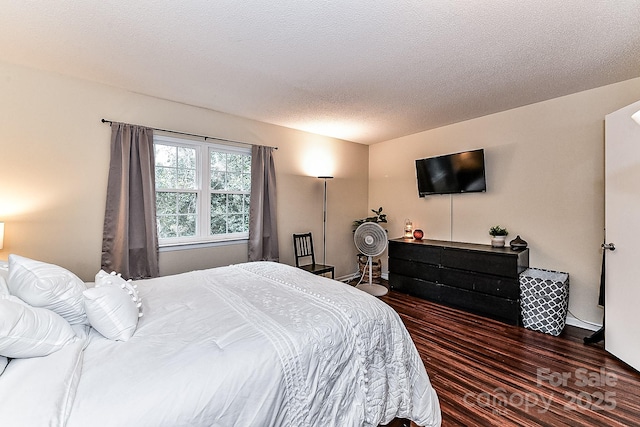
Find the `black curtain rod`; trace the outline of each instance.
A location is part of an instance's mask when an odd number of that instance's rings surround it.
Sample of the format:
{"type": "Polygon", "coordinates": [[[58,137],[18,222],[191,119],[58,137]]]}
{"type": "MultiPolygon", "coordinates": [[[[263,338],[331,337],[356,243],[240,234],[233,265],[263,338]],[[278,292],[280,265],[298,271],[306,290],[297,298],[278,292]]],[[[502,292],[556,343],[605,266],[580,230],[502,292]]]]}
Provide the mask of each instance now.
{"type": "MultiPolygon", "coordinates": [[[[252,144],[244,142],[237,141],[225,139],[224,138],[212,137],[194,134],[177,131],[156,128],[150,127],[154,130],[157,131],[170,133],[201,138],[202,138],[206,141],[208,139],[221,141],[238,144],[245,145],[252,145],[252,144]]],[[[100,119],[102,123],[107,123],[111,125],[114,122],[109,120],[104,119],[100,119]]],[[[270,147],[276,149],[277,151],[278,147],[270,147]]]]}

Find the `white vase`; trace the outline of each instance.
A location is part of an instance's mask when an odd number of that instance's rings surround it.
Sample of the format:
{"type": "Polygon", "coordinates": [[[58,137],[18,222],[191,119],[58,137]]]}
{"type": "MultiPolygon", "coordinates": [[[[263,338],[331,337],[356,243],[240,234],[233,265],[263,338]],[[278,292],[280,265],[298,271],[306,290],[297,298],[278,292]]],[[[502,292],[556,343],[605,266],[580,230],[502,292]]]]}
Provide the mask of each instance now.
{"type": "Polygon", "coordinates": [[[498,248],[499,247],[504,247],[505,245],[506,236],[492,236],[491,239],[491,246],[494,247],[498,248]]]}

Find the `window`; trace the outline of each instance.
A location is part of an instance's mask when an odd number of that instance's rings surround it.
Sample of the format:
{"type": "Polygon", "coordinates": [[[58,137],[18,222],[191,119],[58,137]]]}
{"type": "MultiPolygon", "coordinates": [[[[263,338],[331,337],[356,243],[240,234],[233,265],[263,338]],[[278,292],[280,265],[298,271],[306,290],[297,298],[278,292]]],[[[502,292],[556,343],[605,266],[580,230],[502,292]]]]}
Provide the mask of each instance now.
{"type": "Polygon", "coordinates": [[[215,144],[184,139],[154,135],[158,236],[161,245],[207,242],[242,239],[248,238],[251,174],[251,157],[249,148],[230,145],[215,144]]]}

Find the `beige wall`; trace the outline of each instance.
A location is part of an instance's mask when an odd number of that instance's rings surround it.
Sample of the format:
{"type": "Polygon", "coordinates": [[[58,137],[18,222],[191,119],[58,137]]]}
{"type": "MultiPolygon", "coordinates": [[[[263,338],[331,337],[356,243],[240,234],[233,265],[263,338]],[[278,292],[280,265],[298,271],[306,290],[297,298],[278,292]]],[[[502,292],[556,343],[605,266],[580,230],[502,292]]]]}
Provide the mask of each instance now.
{"type": "MultiPolygon", "coordinates": [[[[101,118],[279,147],[275,155],[278,185],[279,209],[278,220],[282,262],[293,264],[291,233],[311,230],[316,240],[316,251],[322,251],[322,182],[308,174],[331,173],[336,177],[329,183],[327,261],[336,264],[338,277],[355,272],[355,251],[351,238],[351,221],[367,213],[368,147],[146,96],[98,84],[0,62],[0,178],[0,218],[6,225],[4,249],[0,251],[0,259],[6,259],[11,252],[61,265],[72,270],[85,280],[90,280],[100,267],[101,241],[109,151],[110,127],[100,122],[101,118]],[[324,158],[332,163],[327,171],[324,158]]],[[[246,261],[247,248],[245,243],[212,248],[165,252],[160,255],[161,275],[246,261]]]]}
{"type": "Polygon", "coordinates": [[[410,218],[416,227],[424,230],[427,238],[489,244],[488,228],[496,223],[506,227],[510,232],[507,241],[519,235],[530,244],[530,266],[570,272],[570,310],[577,318],[596,323],[602,323],[602,310],[597,304],[604,222],[604,116],[640,98],[640,78],[511,110],[373,145],[370,149],[369,205],[383,206],[388,213],[390,237],[401,237],[405,218],[410,218]],[[414,159],[466,150],[485,148],[487,183],[487,193],[430,196],[422,199],[417,196],[414,159]]]}

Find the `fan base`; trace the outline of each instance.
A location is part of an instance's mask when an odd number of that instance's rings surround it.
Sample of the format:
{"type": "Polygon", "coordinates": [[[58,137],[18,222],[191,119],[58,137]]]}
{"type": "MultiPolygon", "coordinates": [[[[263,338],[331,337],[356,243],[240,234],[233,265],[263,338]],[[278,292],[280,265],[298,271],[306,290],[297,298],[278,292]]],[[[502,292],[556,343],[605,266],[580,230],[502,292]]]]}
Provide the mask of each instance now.
{"type": "Polygon", "coordinates": [[[376,284],[360,284],[355,287],[360,290],[370,294],[374,296],[382,296],[387,294],[388,293],[388,289],[384,286],[376,284]]]}

